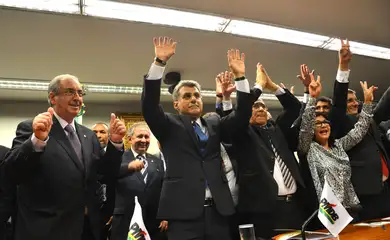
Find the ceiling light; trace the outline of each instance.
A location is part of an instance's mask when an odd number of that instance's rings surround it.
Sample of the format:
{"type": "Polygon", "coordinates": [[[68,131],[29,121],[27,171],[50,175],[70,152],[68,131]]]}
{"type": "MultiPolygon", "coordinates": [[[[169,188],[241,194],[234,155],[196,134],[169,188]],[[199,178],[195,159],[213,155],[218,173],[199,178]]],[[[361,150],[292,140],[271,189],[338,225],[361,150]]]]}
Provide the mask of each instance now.
{"type": "Polygon", "coordinates": [[[80,0],[0,0],[0,5],[10,7],[27,9],[52,12],[69,13],[76,14],[80,12],[79,1],[80,0]]]}
{"type": "MultiPolygon", "coordinates": [[[[121,85],[101,84],[86,83],[82,85],[84,85],[88,93],[96,93],[119,94],[130,94],[141,95],[142,91],[142,87],[138,86],[121,85]]],[[[26,80],[20,79],[6,79],[2,78],[4,79],[0,79],[0,89],[21,90],[47,91],[49,83],[49,81],[26,80]]],[[[202,97],[209,98],[215,98],[216,94],[214,90],[210,90],[204,89],[202,92],[202,97]]],[[[261,98],[267,100],[278,100],[276,96],[273,94],[262,93],[261,98]]],[[[161,87],[161,95],[166,96],[171,96],[166,87],[161,87]]],[[[301,101],[304,99],[301,95],[296,97],[301,101]]],[[[237,95],[233,92],[232,96],[234,99],[237,95]]]]}
{"type": "MultiPolygon", "coordinates": [[[[351,52],[354,54],[368,56],[376,58],[380,58],[390,60],[390,49],[373,45],[365,44],[353,41],[349,41],[350,47],[351,52]]],[[[337,51],[341,48],[341,40],[337,38],[332,38],[332,40],[327,44],[323,47],[325,49],[337,51]]]]}
{"type": "Polygon", "coordinates": [[[237,20],[232,20],[227,26],[223,32],[230,33],[236,35],[251,37],[282,42],[295,44],[313,47],[319,47],[328,41],[331,37],[304,32],[263,24],[245,21],[237,20]]]}
{"type": "Polygon", "coordinates": [[[108,18],[119,19],[131,21],[140,22],[163,25],[196,29],[211,31],[222,31],[228,22],[228,19],[210,15],[188,12],[164,8],[155,7],[110,1],[98,0],[85,0],[84,9],[84,14],[87,15],[108,18]]]}

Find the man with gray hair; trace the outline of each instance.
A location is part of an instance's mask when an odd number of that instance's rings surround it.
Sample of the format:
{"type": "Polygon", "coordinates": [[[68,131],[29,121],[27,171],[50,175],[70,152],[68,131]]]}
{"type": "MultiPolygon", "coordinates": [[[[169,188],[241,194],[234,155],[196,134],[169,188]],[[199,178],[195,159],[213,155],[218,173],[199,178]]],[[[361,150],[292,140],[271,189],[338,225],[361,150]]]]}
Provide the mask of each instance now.
{"type": "Polygon", "coordinates": [[[158,214],[157,218],[169,220],[168,235],[169,240],[205,239],[210,240],[229,240],[228,216],[234,213],[234,205],[229,189],[226,177],[222,169],[222,163],[220,142],[228,137],[231,131],[238,129],[240,124],[246,126],[245,116],[251,112],[251,96],[248,81],[245,76],[245,55],[234,49],[228,51],[228,60],[229,66],[235,77],[237,92],[237,112],[220,119],[214,116],[207,118],[202,118],[203,105],[200,85],[195,81],[181,81],[175,88],[173,92],[173,105],[179,114],[165,113],[159,104],[160,100],[161,80],[164,73],[166,62],[174,55],[176,48],[176,42],[167,37],[154,38],[155,60],[144,80],[144,85],[142,97],[142,109],[145,120],[160,143],[166,162],[166,175],[162,189],[158,214]]]}
{"type": "Polygon", "coordinates": [[[101,152],[100,144],[94,132],[74,121],[82,106],[85,93],[77,77],[66,74],[55,77],[49,84],[48,95],[50,106],[47,111],[39,114],[32,120],[22,122],[18,125],[12,147],[6,157],[3,170],[5,175],[18,185],[17,197],[18,201],[17,218],[15,233],[15,240],[27,239],[32,240],[67,240],[71,239],[80,240],[99,240],[100,215],[99,211],[100,203],[96,192],[99,188],[97,181],[98,173],[114,177],[119,170],[123,147],[122,139],[126,132],[125,125],[112,112],[110,123],[110,139],[105,153],[101,152]]]}
{"type": "Polygon", "coordinates": [[[151,133],[149,128],[145,122],[137,122],[131,126],[128,132],[128,139],[132,149],[127,150],[123,155],[119,176],[116,183],[116,199],[112,225],[112,229],[111,240],[122,240],[127,238],[130,222],[133,215],[135,204],[134,197],[137,196],[142,209],[143,220],[152,240],[165,240],[165,235],[164,231],[169,227],[166,221],[160,221],[156,218],[164,175],[164,165],[162,160],[152,155],[147,153],[150,143],[151,133]]]}

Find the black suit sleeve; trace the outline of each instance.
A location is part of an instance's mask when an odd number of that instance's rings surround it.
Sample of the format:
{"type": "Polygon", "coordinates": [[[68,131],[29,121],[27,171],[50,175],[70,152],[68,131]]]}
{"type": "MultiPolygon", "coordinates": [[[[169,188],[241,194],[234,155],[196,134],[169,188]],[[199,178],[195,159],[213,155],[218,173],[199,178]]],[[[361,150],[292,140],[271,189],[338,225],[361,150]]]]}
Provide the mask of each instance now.
{"type": "Polygon", "coordinates": [[[383,121],[386,121],[390,119],[390,87],[389,87],[382,96],[374,110],[374,114],[373,118],[378,125],[383,121]]]}
{"type": "Polygon", "coordinates": [[[285,93],[281,95],[276,95],[283,107],[283,112],[276,118],[276,123],[281,129],[284,132],[285,136],[291,150],[295,150],[297,146],[297,140],[298,136],[295,128],[291,128],[293,124],[299,116],[301,111],[302,106],[300,101],[288,90],[284,89],[285,93]]]}
{"type": "Polygon", "coordinates": [[[33,133],[32,128],[32,121],[26,121],[20,123],[17,127],[16,133],[16,137],[14,138],[11,150],[7,153],[4,164],[3,173],[2,175],[8,179],[14,181],[15,183],[19,183],[27,179],[34,170],[39,163],[40,157],[43,152],[35,152],[32,144],[31,137],[33,133]]]}
{"type": "MultiPolygon", "coordinates": [[[[123,152],[123,149],[119,150],[109,141],[107,145],[107,149],[105,153],[101,151],[100,152],[99,167],[98,172],[112,179],[116,178],[120,169],[121,160],[123,152]]],[[[97,138],[95,134],[94,136],[94,145],[98,147],[100,146],[97,138]]]]}
{"type": "Polygon", "coordinates": [[[222,118],[221,121],[222,141],[229,142],[229,137],[236,134],[247,130],[252,112],[253,98],[253,94],[237,91],[237,103],[235,111],[233,111],[228,115],[222,118]]]}
{"type": "Polygon", "coordinates": [[[332,106],[329,118],[331,122],[331,127],[332,127],[331,131],[333,135],[337,138],[341,138],[343,136],[347,133],[347,131],[344,126],[344,125],[347,120],[346,109],[347,111],[347,101],[348,89],[349,83],[341,83],[336,80],[334,84],[333,99],[333,106],[332,106]]]}
{"type": "Polygon", "coordinates": [[[160,104],[160,100],[161,80],[147,80],[145,76],[142,95],[141,97],[142,111],[144,118],[151,130],[154,135],[161,141],[165,133],[168,128],[166,127],[168,122],[169,121],[160,104]]]}

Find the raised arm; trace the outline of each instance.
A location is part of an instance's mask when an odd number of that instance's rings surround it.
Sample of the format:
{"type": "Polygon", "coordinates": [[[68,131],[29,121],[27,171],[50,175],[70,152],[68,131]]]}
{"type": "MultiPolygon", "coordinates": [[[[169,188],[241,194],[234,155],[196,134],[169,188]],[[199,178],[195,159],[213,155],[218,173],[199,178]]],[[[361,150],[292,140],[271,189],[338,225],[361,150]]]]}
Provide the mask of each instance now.
{"type": "Polygon", "coordinates": [[[227,72],[222,72],[216,76],[216,112],[222,117],[229,115],[233,110],[233,107],[231,99],[231,95],[236,89],[236,87],[234,83],[234,74],[230,72],[226,71],[227,72]]]}
{"type": "Polygon", "coordinates": [[[250,92],[249,83],[245,76],[245,54],[240,52],[238,49],[230,49],[227,54],[229,67],[234,76],[234,79],[237,92],[237,105],[235,110],[228,115],[222,118],[221,121],[222,132],[229,132],[233,135],[238,132],[246,130],[249,124],[249,119],[250,119],[253,100],[252,94],[250,92]]]}
{"type": "Polygon", "coordinates": [[[336,81],[334,82],[333,99],[333,105],[330,114],[329,119],[332,124],[332,129],[333,135],[337,138],[343,137],[346,133],[342,131],[344,122],[345,122],[347,117],[346,113],[347,107],[347,99],[349,83],[349,79],[350,69],[349,67],[352,56],[350,49],[349,41],[347,39],[345,42],[341,39],[341,48],[338,55],[339,57],[339,62],[338,69],[336,77],[336,81]]]}
{"type": "Polygon", "coordinates": [[[166,125],[168,121],[167,117],[162,108],[160,104],[161,80],[162,79],[167,61],[175,54],[176,48],[176,43],[173,39],[166,37],[159,37],[153,39],[154,46],[155,50],[155,59],[150,68],[148,74],[144,78],[144,83],[143,90],[141,98],[142,110],[143,115],[145,120],[149,126],[153,133],[158,139],[163,137],[166,129],[166,125]]]}
{"type": "Polygon", "coordinates": [[[39,114],[32,121],[26,121],[22,122],[17,126],[16,133],[16,137],[14,138],[11,150],[7,153],[2,170],[2,175],[16,183],[20,183],[29,178],[30,175],[39,164],[41,156],[45,150],[53,122],[54,109],[51,106],[46,112],[39,114]]]}
{"type": "Polygon", "coordinates": [[[298,151],[302,154],[306,155],[308,152],[311,144],[313,140],[315,123],[315,99],[320,95],[322,87],[321,82],[319,76],[317,80],[315,80],[312,77],[309,87],[310,98],[307,104],[304,112],[302,116],[302,120],[299,135],[298,151]]]}
{"type": "Polygon", "coordinates": [[[380,99],[373,112],[374,116],[373,118],[378,125],[382,122],[390,119],[390,86],[385,92],[380,99]]]}
{"type": "Polygon", "coordinates": [[[363,108],[360,114],[358,122],[355,124],[354,128],[349,131],[346,135],[339,140],[344,150],[348,151],[360,142],[364,137],[367,133],[369,128],[372,117],[373,117],[372,112],[372,108],[373,94],[377,87],[373,86],[372,85],[369,89],[366,82],[360,82],[362,88],[364,93],[364,101],[363,108]]]}

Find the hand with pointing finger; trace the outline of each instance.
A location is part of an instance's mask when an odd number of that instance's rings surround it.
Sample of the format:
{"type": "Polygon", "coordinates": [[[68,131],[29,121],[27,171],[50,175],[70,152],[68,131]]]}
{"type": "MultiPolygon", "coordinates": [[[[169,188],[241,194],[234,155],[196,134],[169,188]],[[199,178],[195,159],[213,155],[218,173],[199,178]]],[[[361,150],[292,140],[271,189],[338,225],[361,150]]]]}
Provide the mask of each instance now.
{"type": "Polygon", "coordinates": [[[46,140],[50,132],[53,123],[52,118],[53,118],[54,110],[52,107],[49,107],[47,111],[36,116],[34,119],[32,124],[33,130],[35,137],[42,141],[46,140]]]}
{"type": "Polygon", "coordinates": [[[124,123],[119,119],[117,119],[115,114],[113,113],[111,113],[110,126],[110,140],[115,143],[120,143],[124,137],[126,133],[126,128],[124,123]]]}

